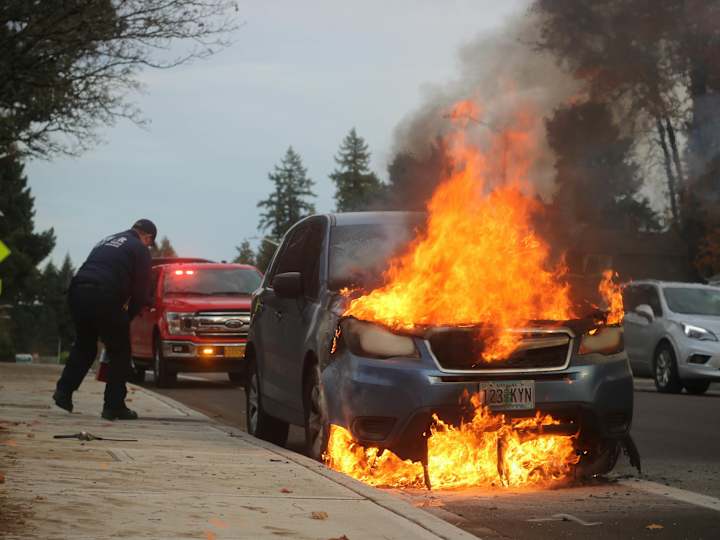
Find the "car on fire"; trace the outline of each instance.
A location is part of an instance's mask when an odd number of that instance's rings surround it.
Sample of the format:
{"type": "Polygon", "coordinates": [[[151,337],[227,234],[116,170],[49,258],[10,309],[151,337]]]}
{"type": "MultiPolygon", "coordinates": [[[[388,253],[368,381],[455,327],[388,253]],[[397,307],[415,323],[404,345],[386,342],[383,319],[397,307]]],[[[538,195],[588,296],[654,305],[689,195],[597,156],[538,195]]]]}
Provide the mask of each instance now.
{"type": "Polygon", "coordinates": [[[624,307],[626,311],[624,322],[626,348],[634,374],[652,376],[658,391],[665,393],[679,393],[684,388],[690,394],[704,394],[713,381],[720,382],[720,287],[701,284],[647,280],[631,282],[623,288],[624,307]]]}
{"type": "Polygon", "coordinates": [[[226,372],[231,382],[242,383],[245,371],[244,355],[250,317],[250,295],[259,285],[262,275],[255,267],[241,264],[215,263],[203,259],[181,258],[159,258],[153,260],[151,279],[151,305],[144,308],[131,323],[131,342],[135,381],[143,381],[146,370],[153,370],[156,385],[162,387],[173,384],[179,372],[226,372]]]}
{"type": "Polygon", "coordinates": [[[300,221],[287,232],[254,296],[247,350],[246,408],[248,430],[252,435],[282,445],[286,442],[289,424],[304,426],[307,455],[320,460],[325,452],[331,424],[343,427],[362,445],[390,450],[402,458],[423,461],[426,450],[421,443],[435,414],[442,420],[457,424],[470,414],[462,397],[472,394],[484,395],[486,405],[510,418],[535,416],[537,412],[549,413],[562,421],[552,429],[557,433],[576,434],[577,451],[586,470],[593,474],[611,470],[628,435],[633,415],[633,379],[623,345],[622,326],[601,324],[595,319],[538,322],[527,328],[511,329],[521,337],[519,347],[506,359],[492,363],[478,362],[481,329],[475,326],[431,327],[403,333],[343,315],[347,302],[346,288],[378,286],[388,260],[403,249],[424,224],[424,214],[405,212],[363,212],[311,216],[300,221]]]}

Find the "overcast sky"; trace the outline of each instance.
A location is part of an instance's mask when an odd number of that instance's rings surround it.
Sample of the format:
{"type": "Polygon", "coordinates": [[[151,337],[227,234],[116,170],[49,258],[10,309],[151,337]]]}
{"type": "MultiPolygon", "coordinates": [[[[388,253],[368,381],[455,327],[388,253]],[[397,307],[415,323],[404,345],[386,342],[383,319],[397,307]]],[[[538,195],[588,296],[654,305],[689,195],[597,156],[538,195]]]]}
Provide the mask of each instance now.
{"type": "Polygon", "coordinates": [[[56,228],[57,244],[52,257],[58,264],[68,252],[76,266],[82,263],[93,244],[103,236],[126,229],[139,217],[154,219],[162,236],[168,236],[179,255],[206,257],[215,260],[232,259],[241,240],[258,236],[258,201],[266,197],[272,188],[266,174],[279,162],[290,144],[299,152],[315,185],[317,212],[332,211],[334,190],[328,178],[335,165],[333,158],[343,137],[354,126],[370,145],[373,168],[385,180],[395,126],[421,103],[427,92],[452,80],[457,71],[457,49],[480,33],[502,25],[505,18],[526,8],[529,0],[451,0],[367,0],[360,2],[270,0],[239,3],[244,26],[235,34],[235,44],[214,57],[172,70],[143,72],[144,94],[132,97],[151,124],[146,131],[126,122],[101,131],[105,143],[79,157],[28,162],[26,170],[36,203],[36,229],[56,228]]]}

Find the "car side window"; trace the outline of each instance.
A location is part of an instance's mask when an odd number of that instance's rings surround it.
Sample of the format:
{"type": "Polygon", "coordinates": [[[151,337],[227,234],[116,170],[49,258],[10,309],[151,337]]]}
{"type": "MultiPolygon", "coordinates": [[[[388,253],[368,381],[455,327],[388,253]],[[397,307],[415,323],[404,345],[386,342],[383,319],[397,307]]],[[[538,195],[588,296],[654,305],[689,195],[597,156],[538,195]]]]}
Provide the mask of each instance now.
{"type": "Polygon", "coordinates": [[[315,222],[310,225],[303,250],[304,254],[304,258],[301,272],[303,276],[304,293],[306,297],[313,299],[317,299],[319,292],[319,273],[321,252],[322,248],[323,232],[322,223],[315,222]]]}
{"type": "Polygon", "coordinates": [[[623,289],[622,293],[624,310],[627,314],[635,310],[635,308],[642,302],[638,302],[638,292],[636,286],[628,286],[623,289]]]}
{"type": "Polygon", "coordinates": [[[647,289],[647,304],[651,306],[656,317],[660,317],[663,315],[658,289],[654,286],[650,285],[646,287],[647,289]]]}
{"type": "Polygon", "coordinates": [[[305,255],[304,250],[310,227],[306,226],[302,226],[292,232],[286,242],[273,274],[279,274],[289,272],[302,272],[305,255]]]}

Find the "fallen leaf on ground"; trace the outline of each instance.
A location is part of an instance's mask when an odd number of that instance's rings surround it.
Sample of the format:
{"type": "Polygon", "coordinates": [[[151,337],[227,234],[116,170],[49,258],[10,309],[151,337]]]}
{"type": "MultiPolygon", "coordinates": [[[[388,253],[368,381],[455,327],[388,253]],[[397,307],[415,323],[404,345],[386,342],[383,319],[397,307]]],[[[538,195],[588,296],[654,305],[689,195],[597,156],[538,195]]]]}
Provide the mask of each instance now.
{"type": "Polygon", "coordinates": [[[205,531],[205,536],[206,540],[215,540],[217,539],[217,535],[214,532],[210,531],[205,531]]]}
{"type": "Polygon", "coordinates": [[[4,443],[6,446],[15,447],[17,446],[17,442],[13,439],[8,439],[10,440],[6,440],[4,443]]]}
{"type": "Polygon", "coordinates": [[[0,484],[3,484],[5,481],[5,477],[3,473],[0,473],[0,484]]]}
{"type": "Polygon", "coordinates": [[[34,438],[35,436],[34,434],[30,433],[29,432],[26,436],[28,437],[26,438],[34,438]]]}
{"type": "Polygon", "coordinates": [[[212,518],[207,522],[211,525],[217,528],[222,529],[226,529],[230,526],[225,522],[217,518],[212,518]]]}
{"type": "Polygon", "coordinates": [[[281,488],[280,491],[282,493],[292,493],[292,490],[291,490],[287,488],[281,488]]]}
{"type": "Polygon", "coordinates": [[[322,511],[314,511],[310,514],[312,519],[320,520],[324,520],[328,518],[328,514],[326,512],[322,511]]]}
{"type": "Polygon", "coordinates": [[[645,529],[654,530],[664,529],[664,526],[654,523],[647,525],[645,529]]]}

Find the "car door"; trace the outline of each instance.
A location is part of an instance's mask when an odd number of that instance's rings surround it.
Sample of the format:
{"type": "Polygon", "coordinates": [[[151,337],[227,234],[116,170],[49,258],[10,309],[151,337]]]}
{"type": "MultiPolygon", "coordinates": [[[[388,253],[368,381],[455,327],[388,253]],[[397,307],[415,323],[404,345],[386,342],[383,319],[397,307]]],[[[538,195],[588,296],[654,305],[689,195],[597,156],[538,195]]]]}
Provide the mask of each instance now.
{"type": "Polygon", "coordinates": [[[652,356],[657,342],[655,338],[661,325],[657,318],[662,317],[662,310],[657,289],[653,284],[640,284],[627,287],[624,296],[624,302],[626,311],[624,319],[624,330],[626,350],[635,373],[641,375],[650,373],[652,356]],[[649,321],[634,310],[641,304],[649,305],[652,309],[655,317],[654,321],[649,321]]]}
{"type": "Polygon", "coordinates": [[[261,392],[265,401],[264,407],[280,417],[281,413],[276,409],[283,408],[282,394],[280,390],[279,371],[276,366],[280,352],[280,344],[282,340],[280,301],[272,287],[272,280],[276,273],[294,231],[290,231],[277,251],[258,292],[254,298],[251,319],[252,337],[256,350],[258,370],[260,374],[261,392]]]}
{"type": "Polygon", "coordinates": [[[131,323],[131,338],[132,356],[142,358],[148,358],[152,357],[152,337],[157,315],[158,291],[158,287],[160,272],[159,268],[153,268],[151,274],[151,278],[150,293],[152,304],[148,306],[143,307],[131,323]]]}
{"type": "Polygon", "coordinates": [[[310,334],[315,328],[315,320],[319,307],[319,272],[324,234],[324,221],[320,218],[309,220],[291,247],[298,250],[298,257],[288,257],[279,272],[292,272],[297,271],[301,273],[303,284],[303,296],[297,299],[282,299],[280,303],[282,332],[283,338],[277,365],[284,376],[280,381],[283,394],[289,405],[300,415],[303,410],[302,390],[304,362],[310,334]]]}

